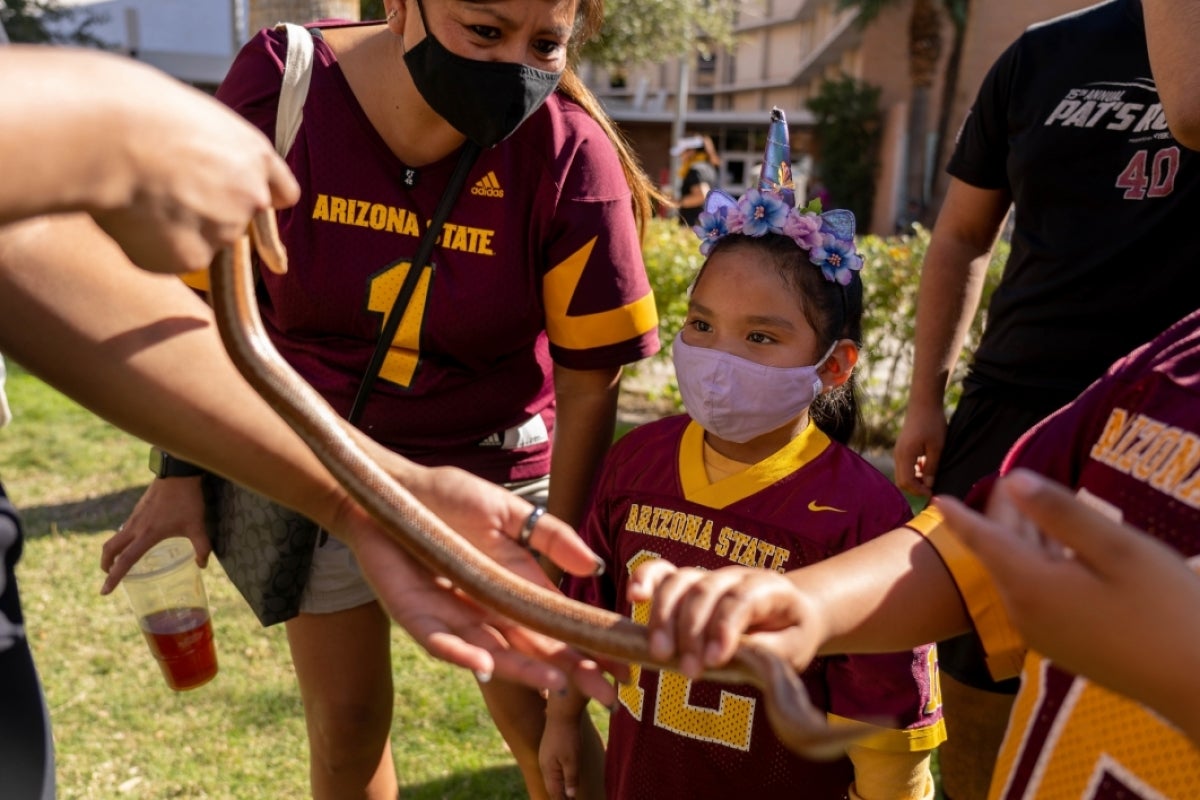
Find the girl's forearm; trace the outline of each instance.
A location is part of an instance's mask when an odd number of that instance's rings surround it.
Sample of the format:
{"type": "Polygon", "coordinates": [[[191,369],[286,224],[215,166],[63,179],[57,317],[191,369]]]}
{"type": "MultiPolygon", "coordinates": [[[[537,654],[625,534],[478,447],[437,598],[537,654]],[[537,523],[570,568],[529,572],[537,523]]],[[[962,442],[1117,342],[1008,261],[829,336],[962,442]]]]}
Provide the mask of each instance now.
{"type": "Polygon", "coordinates": [[[930,543],[919,534],[907,528],[900,528],[831,558],[789,574],[790,581],[814,603],[826,629],[820,653],[889,652],[907,650],[929,642],[939,641],[967,630],[970,624],[955,582],[930,543]]]}

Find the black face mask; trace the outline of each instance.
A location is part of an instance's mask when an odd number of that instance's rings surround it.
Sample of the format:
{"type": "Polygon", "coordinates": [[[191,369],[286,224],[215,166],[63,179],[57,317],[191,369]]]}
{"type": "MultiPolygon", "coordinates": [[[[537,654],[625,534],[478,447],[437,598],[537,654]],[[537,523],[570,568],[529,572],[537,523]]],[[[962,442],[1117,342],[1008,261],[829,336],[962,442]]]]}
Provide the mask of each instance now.
{"type": "Polygon", "coordinates": [[[450,52],[434,36],[425,22],[423,10],[419,1],[417,6],[426,30],[426,38],[404,54],[404,60],[417,89],[431,108],[468,139],[485,148],[490,148],[510,135],[541,106],[558,85],[562,73],[545,71],[521,64],[472,60],[450,52]]]}

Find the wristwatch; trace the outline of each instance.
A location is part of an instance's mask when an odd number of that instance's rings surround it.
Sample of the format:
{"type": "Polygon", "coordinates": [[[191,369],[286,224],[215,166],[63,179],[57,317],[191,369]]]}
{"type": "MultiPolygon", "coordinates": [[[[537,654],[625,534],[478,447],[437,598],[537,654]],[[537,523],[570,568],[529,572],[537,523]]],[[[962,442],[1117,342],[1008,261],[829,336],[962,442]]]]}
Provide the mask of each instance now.
{"type": "Polygon", "coordinates": [[[206,471],[200,467],[172,456],[156,446],[152,446],[149,455],[149,468],[157,476],[161,478],[194,477],[203,475],[206,471]]]}

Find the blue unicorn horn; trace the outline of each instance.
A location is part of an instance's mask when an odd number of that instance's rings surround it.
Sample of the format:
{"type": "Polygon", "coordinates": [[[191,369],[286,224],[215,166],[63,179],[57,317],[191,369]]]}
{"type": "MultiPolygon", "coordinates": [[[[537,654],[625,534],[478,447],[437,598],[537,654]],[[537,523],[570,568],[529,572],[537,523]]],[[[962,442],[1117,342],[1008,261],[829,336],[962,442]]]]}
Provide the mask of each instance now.
{"type": "Polygon", "coordinates": [[[795,206],[794,184],[790,166],[791,156],[789,130],[783,110],[777,107],[772,107],[766,145],[757,188],[762,192],[770,192],[782,198],[789,208],[795,206]]]}

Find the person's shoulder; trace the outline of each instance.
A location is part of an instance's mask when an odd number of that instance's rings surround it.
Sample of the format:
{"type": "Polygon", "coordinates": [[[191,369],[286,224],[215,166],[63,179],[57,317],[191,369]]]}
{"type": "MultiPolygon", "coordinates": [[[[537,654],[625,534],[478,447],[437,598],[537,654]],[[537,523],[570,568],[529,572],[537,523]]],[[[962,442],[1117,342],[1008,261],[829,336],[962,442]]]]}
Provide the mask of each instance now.
{"type": "Polygon", "coordinates": [[[286,60],[288,37],[288,31],[282,27],[270,26],[262,29],[248,40],[238,54],[237,61],[266,57],[274,61],[281,71],[286,60]]]}
{"type": "Polygon", "coordinates": [[[544,105],[549,116],[554,123],[555,131],[566,140],[582,140],[597,136],[607,141],[607,136],[599,123],[585,108],[562,91],[558,90],[552,93],[544,105]]]}
{"type": "Polygon", "coordinates": [[[1167,376],[1176,383],[1200,390],[1200,311],[1194,311],[1165,330],[1157,337],[1114,364],[1108,374],[1113,377],[1135,379],[1145,373],[1153,371],[1167,376]]]}
{"type": "Polygon", "coordinates": [[[1066,67],[1078,70],[1095,68],[1098,52],[1121,64],[1139,49],[1133,44],[1139,39],[1144,42],[1144,35],[1136,33],[1131,37],[1130,13],[1140,25],[1140,11],[1135,7],[1131,13],[1129,0],[1108,0],[1102,3],[1034,23],[1028,27],[996,58],[985,80],[985,86],[1002,86],[1014,98],[1022,98],[1039,87],[1062,76],[1066,67]]]}
{"type": "Polygon", "coordinates": [[[877,462],[843,444],[830,439],[828,468],[831,480],[841,485],[863,500],[862,507],[870,512],[879,511],[885,517],[892,518],[898,513],[902,515],[908,512],[910,507],[903,493],[877,463],[885,467],[890,463],[890,459],[880,458],[877,462]]]}
{"type": "Polygon", "coordinates": [[[290,32],[289,27],[303,28],[312,37],[314,48],[314,64],[321,65],[337,62],[336,56],[324,40],[324,31],[344,27],[349,24],[339,20],[322,20],[304,25],[288,26],[281,25],[265,27],[249,39],[239,52],[222,86],[227,92],[230,87],[226,84],[234,84],[241,81],[250,81],[267,73],[276,84],[287,62],[290,32]]]}
{"type": "Polygon", "coordinates": [[[272,127],[282,76],[287,59],[287,30],[270,27],[259,30],[239,51],[216,93],[217,98],[241,113],[266,131],[272,127]]]}
{"type": "Polygon", "coordinates": [[[525,137],[540,146],[549,146],[553,154],[574,158],[584,157],[594,159],[611,155],[615,160],[615,150],[612,142],[602,126],[588,111],[560,91],[555,91],[519,130],[525,137]]]}
{"type": "Polygon", "coordinates": [[[277,62],[281,67],[286,62],[290,32],[289,28],[302,28],[313,39],[315,64],[328,64],[338,61],[335,52],[326,41],[326,37],[360,36],[369,33],[371,28],[380,24],[378,21],[351,21],[340,19],[322,19],[301,25],[287,26],[281,24],[264,28],[251,38],[243,48],[243,52],[267,54],[277,62]]]}
{"type": "Polygon", "coordinates": [[[523,164],[544,164],[549,176],[568,197],[608,200],[620,200],[628,195],[629,189],[614,145],[603,127],[581,106],[557,90],[518,130],[508,141],[517,149],[523,164]]]}
{"type": "Polygon", "coordinates": [[[1033,45],[1048,46],[1065,42],[1079,42],[1081,37],[1087,37],[1095,34],[1127,30],[1131,21],[1140,27],[1141,23],[1140,7],[1130,0],[1107,0],[1096,4],[1033,23],[1025,30],[1020,39],[1033,45]]]}
{"type": "Polygon", "coordinates": [[[626,433],[613,443],[605,456],[604,477],[603,482],[609,492],[644,486],[646,476],[660,476],[673,470],[683,433],[690,421],[688,415],[674,415],[642,424],[626,433]]]}
{"type": "Polygon", "coordinates": [[[903,495],[880,466],[885,467],[891,463],[890,458],[882,458],[876,459],[867,456],[842,443],[831,440],[830,447],[840,458],[846,469],[851,470],[860,476],[861,480],[876,486],[886,486],[889,492],[899,496],[903,495]]]}

